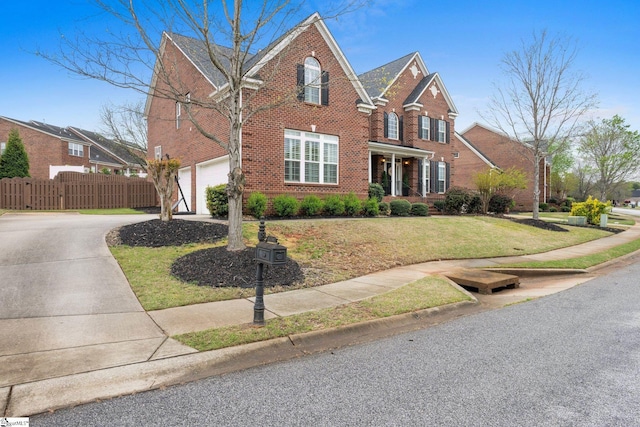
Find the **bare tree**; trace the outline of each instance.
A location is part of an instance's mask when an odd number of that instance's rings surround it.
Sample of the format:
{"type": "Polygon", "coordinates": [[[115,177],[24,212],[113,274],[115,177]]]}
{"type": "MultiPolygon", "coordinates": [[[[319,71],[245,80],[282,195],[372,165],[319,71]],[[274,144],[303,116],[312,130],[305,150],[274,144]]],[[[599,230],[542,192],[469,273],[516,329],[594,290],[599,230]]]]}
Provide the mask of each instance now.
{"type": "MultiPolygon", "coordinates": [[[[268,104],[251,102],[278,73],[277,67],[278,57],[269,56],[271,51],[265,47],[275,44],[286,28],[290,28],[287,34],[295,34],[311,24],[304,20],[301,26],[292,28],[290,21],[297,16],[305,0],[220,1],[168,0],[161,2],[145,2],[141,0],[94,0],[99,7],[126,25],[123,34],[107,33],[106,39],[80,35],[75,38],[64,37],[59,54],[51,55],[41,53],[46,59],[82,76],[102,80],[118,87],[129,88],[147,94],[153,81],[151,96],[171,100],[184,105],[187,117],[202,135],[224,148],[229,153],[229,170],[227,192],[229,203],[229,227],[228,250],[241,250],[245,247],[242,236],[242,201],[245,179],[241,163],[241,134],[243,124],[256,113],[296,100],[297,92],[282,93],[272,97],[268,104]],[[164,55],[165,39],[159,40],[162,31],[184,33],[200,42],[207,60],[205,66],[215,71],[220,80],[212,82],[215,91],[193,91],[191,77],[181,74],[175,55],[164,55]],[[211,110],[228,119],[229,135],[214,134],[205,124],[211,110]],[[262,69],[258,78],[255,73],[255,68],[268,61],[276,62],[273,66],[262,69]]],[[[324,20],[347,12],[368,0],[337,0],[327,3],[331,10],[324,11],[324,20]]]]}
{"type": "Polygon", "coordinates": [[[600,193],[600,200],[607,200],[608,193],[618,184],[634,176],[640,169],[640,134],[636,131],[629,130],[629,125],[625,124],[625,120],[616,114],[612,119],[604,119],[598,122],[592,120],[588,124],[588,129],[579,143],[579,151],[594,167],[598,174],[597,186],[600,193]]]}
{"type": "Polygon", "coordinates": [[[125,103],[121,105],[105,104],[101,106],[100,112],[100,116],[103,127],[102,131],[107,137],[120,143],[131,144],[143,151],[147,151],[147,126],[144,114],[144,102],[141,100],[135,103],[125,103]]]}
{"type": "Polygon", "coordinates": [[[580,88],[585,78],[583,74],[573,72],[572,68],[576,59],[577,51],[572,40],[560,37],[550,38],[544,30],[538,34],[534,33],[530,44],[523,40],[521,50],[510,51],[504,55],[501,64],[506,80],[503,86],[497,86],[489,105],[488,121],[494,126],[518,141],[523,147],[522,153],[531,161],[534,173],[533,198],[533,219],[539,219],[540,185],[540,169],[545,170],[546,159],[559,150],[566,150],[580,118],[595,105],[595,96],[584,93],[580,88]]]}

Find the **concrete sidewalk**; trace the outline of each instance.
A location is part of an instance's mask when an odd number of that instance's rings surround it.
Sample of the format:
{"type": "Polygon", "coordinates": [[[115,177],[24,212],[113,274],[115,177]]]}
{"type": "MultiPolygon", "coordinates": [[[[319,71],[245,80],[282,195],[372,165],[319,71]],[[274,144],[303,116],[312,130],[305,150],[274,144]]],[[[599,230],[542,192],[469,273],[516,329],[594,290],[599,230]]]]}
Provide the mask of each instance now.
{"type": "MultiPolygon", "coordinates": [[[[181,383],[250,367],[293,358],[311,353],[372,340],[385,336],[422,328],[464,315],[558,292],[589,280],[597,273],[591,270],[577,275],[522,277],[520,288],[507,290],[493,295],[475,295],[474,302],[466,302],[356,325],[299,335],[231,348],[200,353],[171,339],[172,335],[228,325],[252,323],[253,317],[253,299],[247,299],[208,303],[148,312],[147,314],[164,333],[162,350],[150,355],[145,361],[133,360],[102,369],[92,369],[90,359],[86,364],[80,363],[73,372],[53,372],[42,378],[21,378],[20,372],[15,373],[10,384],[0,389],[0,416],[26,416],[50,410],[181,383]]],[[[265,319],[335,306],[375,296],[429,275],[439,275],[458,268],[494,268],[518,261],[566,259],[598,252],[640,238],[640,226],[636,225],[621,233],[577,246],[529,256],[430,262],[396,268],[341,282],[313,288],[273,294],[265,296],[265,319]]],[[[59,357],[72,357],[68,354],[59,357]]]]}

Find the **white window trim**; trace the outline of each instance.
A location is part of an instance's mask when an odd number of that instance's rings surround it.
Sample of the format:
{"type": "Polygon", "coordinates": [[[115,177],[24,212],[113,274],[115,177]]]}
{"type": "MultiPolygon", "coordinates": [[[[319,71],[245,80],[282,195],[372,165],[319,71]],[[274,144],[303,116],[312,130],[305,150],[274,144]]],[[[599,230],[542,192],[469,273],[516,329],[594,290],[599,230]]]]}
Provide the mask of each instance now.
{"type": "Polygon", "coordinates": [[[305,102],[321,105],[322,103],[322,94],[321,87],[322,71],[318,60],[312,57],[307,57],[304,62],[304,81],[305,85],[304,90],[304,98],[305,102]],[[317,73],[317,77],[313,81],[308,80],[308,72],[313,71],[317,73]],[[315,95],[317,92],[317,102],[311,99],[312,97],[312,90],[315,95]]]}
{"type": "Polygon", "coordinates": [[[181,104],[180,102],[176,102],[175,106],[176,120],[176,129],[180,129],[181,119],[181,104]]]}
{"type": "Polygon", "coordinates": [[[438,172],[437,176],[438,182],[438,194],[442,194],[446,192],[447,188],[446,187],[446,163],[444,162],[438,162],[438,172]],[[443,189],[444,190],[440,191],[440,183],[442,183],[442,187],[443,189]]]}
{"type": "Polygon", "coordinates": [[[426,140],[430,140],[430,119],[427,115],[422,118],[422,139],[426,140]]]}
{"type": "Polygon", "coordinates": [[[8,143],[4,142],[0,142],[0,155],[4,154],[4,153],[6,150],[6,144],[8,143]]]}
{"type": "Polygon", "coordinates": [[[70,156],[79,157],[84,157],[84,146],[81,144],[70,142],[68,142],[68,153],[70,156]]]}
{"type": "Polygon", "coordinates": [[[446,122],[443,120],[438,120],[438,130],[437,141],[442,143],[446,143],[446,122]]]}
{"type": "Polygon", "coordinates": [[[399,118],[397,114],[393,112],[388,114],[387,127],[387,131],[388,137],[389,139],[398,140],[399,138],[399,118]],[[392,129],[392,120],[394,122],[394,126],[392,129]],[[392,130],[394,131],[392,134],[392,130]]]}
{"type": "Polygon", "coordinates": [[[285,183],[318,184],[321,185],[337,185],[339,182],[339,140],[338,136],[292,130],[285,130],[284,139],[290,139],[299,141],[299,158],[285,158],[285,162],[299,162],[299,180],[285,180],[285,183]],[[318,161],[306,160],[306,150],[307,142],[319,142],[319,157],[318,161]],[[306,163],[315,163],[319,164],[318,173],[318,181],[306,181],[306,163]],[[325,165],[335,165],[336,170],[335,175],[335,182],[325,181],[325,165]],[[335,145],[336,149],[335,157],[336,162],[329,162],[325,157],[325,145],[335,145]]]}

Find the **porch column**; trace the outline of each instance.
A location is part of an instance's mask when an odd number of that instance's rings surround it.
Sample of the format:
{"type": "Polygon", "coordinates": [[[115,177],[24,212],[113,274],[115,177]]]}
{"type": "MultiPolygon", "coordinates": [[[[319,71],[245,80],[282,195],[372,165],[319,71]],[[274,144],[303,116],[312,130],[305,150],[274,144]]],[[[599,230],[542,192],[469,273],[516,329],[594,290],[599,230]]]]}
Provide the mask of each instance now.
{"type": "Polygon", "coordinates": [[[396,183],[396,179],[395,175],[396,175],[395,154],[392,153],[391,162],[391,195],[395,197],[396,195],[396,189],[395,191],[396,183]]]}
{"type": "Polygon", "coordinates": [[[371,185],[372,181],[372,154],[370,150],[368,153],[368,181],[371,185]]]}

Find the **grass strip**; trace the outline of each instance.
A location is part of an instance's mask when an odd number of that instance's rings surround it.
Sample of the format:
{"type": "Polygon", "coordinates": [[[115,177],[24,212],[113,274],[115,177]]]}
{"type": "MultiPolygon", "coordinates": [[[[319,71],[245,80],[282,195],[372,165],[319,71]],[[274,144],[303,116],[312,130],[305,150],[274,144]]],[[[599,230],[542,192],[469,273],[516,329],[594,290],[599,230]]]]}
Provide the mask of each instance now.
{"type": "Polygon", "coordinates": [[[129,208],[115,208],[113,209],[82,209],[77,211],[81,214],[90,215],[119,215],[144,214],[144,212],[129,208]]]}
{"type": "Polygon", "coordinates": [[[507,264],[502,265],[501,267],[532,268],[564,268],[585,269],[631,253],[640,250],[640,239],[638,239],[609,249],[598,253],[574,258],[549,261],[537,261],[507,264]]]}
{"type": "Polygon", "coordinates": [[[184,344],[201,351],[207,351],[302,333],[348,325],[444,305],[471,299],[468,295],[453,286],[444,277],[428,276],[397,289],[365,300],[330,308],[267,320],[265,327],[257,328],[249,324],[218,328],[178,335],[171,337],[184,344]]]}

